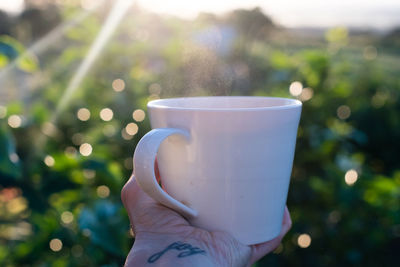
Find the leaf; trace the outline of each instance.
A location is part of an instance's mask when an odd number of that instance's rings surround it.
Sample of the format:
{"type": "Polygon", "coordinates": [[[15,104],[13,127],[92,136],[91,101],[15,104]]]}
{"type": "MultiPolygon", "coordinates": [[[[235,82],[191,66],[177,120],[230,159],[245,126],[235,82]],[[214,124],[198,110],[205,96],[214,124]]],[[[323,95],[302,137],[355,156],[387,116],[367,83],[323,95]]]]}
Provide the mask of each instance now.
{"type": "Polygon", "coordinates": [[[95,244],[115,255],[123,256],[123,248],[121,247],[126,239],[126,232],[127,228],[122,216],[119,212],[120,206],[108,201],[98,201],[93,209],[86,208],[82,210],[79,219],[79,225],[82,230],[86,229],[90,230],[90,239],[95,244]]]}
{"type": "Polygon", "coordinates": [[[21,178],[21,170],[19,161],[16,152],[15,144],[13,139],[11,135],[6,131],[5,127],[0,127],[0,181],[3,182],[3,180],[10,179],[14,180],[21,178]]]}
{"type": "Polygon", "coordinates": [[[22,56],[18,58],[17,62],[17,66],[22,70],[26,72],[33,72],[37,70],[39,65],[37,57],[34,54],[27,52],[22,55],[22,56]]]}
{"type": "Polygon", "coordinates": [[[7,57],[5,55],[0,53],[0,68],[1,68],[5,67],[8,63],[9,61],[7,57]]]}
{"type": "MultiPolygon", "coordinates": [[[[36,56],[32,53],[24,48],[24,46],[17,40],[11,37],[3,34],[0,38],[0,43],[3,47],[7,47],[6,53],[2,53],[10,60],[8,61],[16,60],[17,67],[22,70],[28,72],[33,72],[37,70],[39,65],[38,64],[38,60],[36,56]]],[[[0,57],[0,67],[2,66],[1,63],[2,61],[0,57]]]]}

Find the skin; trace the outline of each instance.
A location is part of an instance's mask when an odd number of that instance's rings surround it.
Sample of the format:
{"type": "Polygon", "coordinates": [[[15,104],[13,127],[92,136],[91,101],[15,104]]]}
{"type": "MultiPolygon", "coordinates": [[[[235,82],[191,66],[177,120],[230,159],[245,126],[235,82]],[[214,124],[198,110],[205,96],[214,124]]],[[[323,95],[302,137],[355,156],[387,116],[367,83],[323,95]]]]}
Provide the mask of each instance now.
{"type": "Polygon", "coordinates": [[[124,205],[128,213],[135,237],[135,242],[127,257],[125,266],[232,266],[250,266],[255,262],[274,250],[278,246],[285,235],[289,230],[292,224],[289,212],[286,206],[283,220],[281,233],[274,239],[264,243],[248,246],[241,243],[225,232],[212,232],[191,226],[188,221],[176,212],[158,203],[141,190],[133,176],[132,176],[122,190],[121,197],[124,205]],[[186,245],[183,248],[191,247],[192,250],[205,251],[201,253],[196,253],[183,257],[178,257],[179,253],[189,251],[188,249],[180,251],[173,248],[177,241],[186,245]],[[150,257],[158,252],[162,255],[155,262],[149,263],[148,261],[150,257]]]}

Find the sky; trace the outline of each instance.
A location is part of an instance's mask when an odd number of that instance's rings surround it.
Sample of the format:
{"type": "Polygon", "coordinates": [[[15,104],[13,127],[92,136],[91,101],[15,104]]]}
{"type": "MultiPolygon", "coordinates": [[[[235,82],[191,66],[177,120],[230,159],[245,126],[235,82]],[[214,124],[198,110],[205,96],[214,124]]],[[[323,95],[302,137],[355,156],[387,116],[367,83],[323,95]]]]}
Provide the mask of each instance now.
{"type": "Polygon", "coordinates": [[[3,10],[13,13],[15,13],[21,10],[23,6],[23,0],[0,0],[0,9],[3,10]]]}
{"type": "MultiPolygon", "coordinates": [[[[201,0],[197,1],[183,0],[134,0],[140,6],[148,10],[156,12],[179,16],[185,18],[194,18],[201,11],[210,12],[220,14],[236,8],[251,8],[258,6],[278,24],[290,27],[323,27],[344,26],[386,29],[391,28],[400,24],[400,0],[201,0]]],[[[0,0],[0,9],[4,9],[13,12],[18,12],[23,5],[23,0],[0,0]]],[[[86,2],[95,0],[81,0],[86,2]]]]}
{"type": "Polygon", "coordinates": [[[319,27],[346,26],[361,27],[384,28],[390,28],[400,24],[400,0],[202,0],[198,1],[178,0],[138,0],[137,2],[143,7],[150,10],[189,18],[195,16],[199,10],[217,13],[223,13],[229,10],[237,8],[251,8],[257,6],[261,7],[265,13],[272,17],[275,22],[284,26],[295,27],[319,27]]]}

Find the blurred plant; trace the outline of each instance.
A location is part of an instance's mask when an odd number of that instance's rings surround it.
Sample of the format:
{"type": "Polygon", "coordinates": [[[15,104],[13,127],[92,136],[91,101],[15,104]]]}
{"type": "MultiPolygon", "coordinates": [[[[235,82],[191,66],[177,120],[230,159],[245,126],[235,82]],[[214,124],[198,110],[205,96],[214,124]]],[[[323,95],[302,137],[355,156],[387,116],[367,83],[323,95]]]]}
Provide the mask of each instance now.
{"type": "MultiPolygon", "coordinates": [[[[273,35],[280,30],[258,9],[234,12],[224,18],[204,14],[192,22],[170,17],[162,17],[141,11],[134,7],[124,21],[75,94],[67,109],[54,121],[50,120],[63,92],[101,27],[107,10],[101,8],[37,55],[24,54],[26,50],[15,38],[3,35],[0,39],[0,71],[8,70],[6,78],[0,79],[0,192],[0,265],[8,266],[121,266],[132,242],[128,220],[119,199],[120,190],[132,171],[132,153],[137,142],[150,128],[145,110],[147,101],[162,97],[204,95],[261,95],[295,97],[303,101],[303,113],[298,135],[296,155],[288,201],[294,223],[292,231],[276,251],[259,262],[256,266],[285,265],[293,266],[360,265],[371,266],[396,264],[400,241],[400,165],[397,154],[400,149],[399,101],[400,84],[397,74],[400,70],[398,50],[374,43],[352,45],[350,32],[343,28],[328,30],[325,40],[298,43],[290,38],[276,39],[273,35]],[[12,68],[10,62],[20,62],[12,68]]],[[[70,3],[59,7],[66,20],[78,8],[70,3]]]]}

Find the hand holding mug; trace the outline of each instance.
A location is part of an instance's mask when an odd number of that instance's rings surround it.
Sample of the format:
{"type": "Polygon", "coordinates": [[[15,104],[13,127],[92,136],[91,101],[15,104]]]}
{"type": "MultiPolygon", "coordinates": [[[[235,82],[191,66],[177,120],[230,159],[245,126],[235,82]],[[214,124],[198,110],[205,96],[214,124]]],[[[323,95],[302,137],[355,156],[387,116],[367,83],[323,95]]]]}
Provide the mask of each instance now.
{"type": "Polygon", "coordinates": [[[203,267],[214,266],[227,266],[236,267],[249,266],[276,248],[291,226],[290,214],[286,208],[285,211],[280,234],[274,239],[261,244],[248,246],[241,243],[227,233],[219,231],[210,232],[203,229],[192,226],[178,213],[160,204],[148,196],[138,185],[133,175],[123,188],[121,197],[130,219],[135,235],[135,242],[126,260],[125,266],[129,267],[138,266],[179,266],[203,267]]]}

